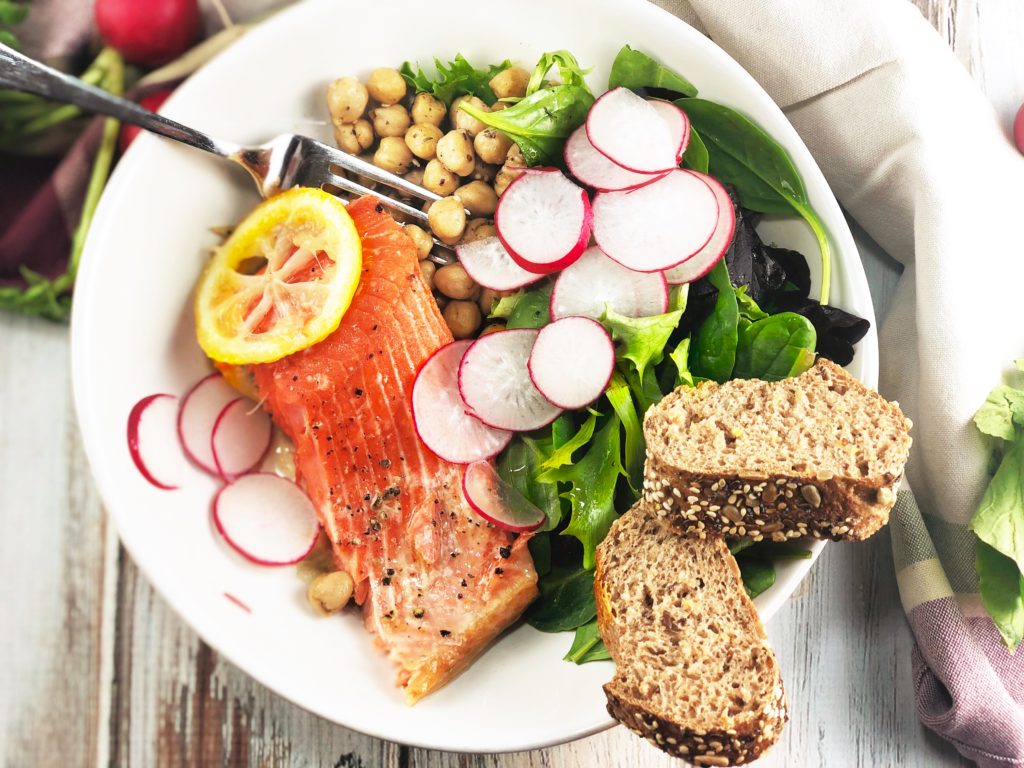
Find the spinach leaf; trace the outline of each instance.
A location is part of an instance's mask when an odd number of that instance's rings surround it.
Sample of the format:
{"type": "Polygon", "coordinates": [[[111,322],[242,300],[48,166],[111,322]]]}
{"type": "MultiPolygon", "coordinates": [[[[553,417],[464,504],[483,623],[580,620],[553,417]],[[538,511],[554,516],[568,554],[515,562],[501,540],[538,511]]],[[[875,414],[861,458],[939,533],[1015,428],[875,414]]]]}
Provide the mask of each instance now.
{"type": "Polygon", "coordinates": [[[769,560],[810,559],[813,553],[809,550],[799,545],[788,543],[783,543],[767,541],[752,543],[742,549],[747,550],[745,554],[750,555],[756,554],[761,557],[769,560]]]}
{"type": "Polygon", "coordinates": [[[1010,441],[1016,438],[1016,428],[1024,428],[1024,391],[1001,385],[991,391],[985,403],[974,416],[974,424],[984,434],[1010,441]]]}
{"type": "Polygon", "coordinates": [[[434,59],[437,76],[432,79],[417,65],[415,70],[410,62],[404,62],[399,70],[409,87],[416,92],[428,92],[449,106],[454,98],[461,95],[477,96],[489,106],[497,100],[488,82],[497,74],[513,64],[508,58],[503,62],[481,70],[473,67],[462,54],[457,54],[454,59],[446,65],[440,59],[434,59]]]}
{"type": "Polygon", "coordinates": [[[556,487],[539,481],[540,466],[550,453],[552,448],[543,441],[523,436],[519,436],[500,454],[496,462],[496,468],[500,476],[536,506],[546,513],[547,519],[541,530],[546,531],[556,528],[562,520],[562,508],[556,487]]]}
{"type": "Polygon", "coordinates": [[[751,322],[755,322],[769,317],[769,314],[763,311],[754,299],[749,296],[746,285],[740,285],[736,290],[736,297],[740,316],[751,322]]]}
{"type": "Polygon", "coordinates": [[[623,426],[625,434],[625,473],[635,498],[639,497],[642,487],[646,448],[644,434],[634,403],[630,388],[620,372],[614,372],[607,388],[605,395],[623,426]]]}
{"type": "Polygon", "coordinates": [[[694,380],[689,368],[689,354],[691,338],[688,336],[681,340],[677,346],[669,355],[677,370],[677,374],[676,385],[685,385],[691,387],[695,386],[694,380]]]}
{"type": "Polygon", "coordinates": [[[800,374],[812,366],[815,358],[816,335],[813,325],[803,316],[793,313],[779,313],[749,324],[739,332],[733,376],[737,378],[757,378],[767,381],[776,381],[800,374]]]}
{"type": "Polygon", "coordinates": [[[696,96],[698,92],[695,86],[676,72],[662,65],[646,54],[625,45],[617,54],[612,65],[608,83],[608,90],[621,86],[636,90],[655,90],[661,95],[673,98],[680,94],[691,97],[696,96]]]}
{"type": "Polygon", "coordinates": [[[820,304],[812,299],[801,297],[794,291],[784,291],[776,296],[773,309],[777,311],[789,311],[802,315],[808,319],[814,327],[817,335],[817,354],[845,366],[854,358],[854,345],[865,336],[870,327],[870,322],[838,308],[820,304]]]}
{"type": "Polygon", "coordinates": [[[596,619],[577,628],[571,648],[563,659],[579,664],[601,660],[610,660],[610,656],[603,642],[596,619]]]}
{"type": "Polygon", "coordinates": [[[677,330],[681,332],[693,332],[713,313],[717,301],[718,289],[712,284],[706,276],[688,285],[688,293],[687,304],[677,330]]]}
{"type": "Polygon", "coordinates": [[[551,285],[547,284],[542,287],[526,291],[514,304],[508,314],[508,320],[506,325],[507,329],[528,328],[538,328],[542,327],[550,322],[550,312],[549,308],[551,289],[551,285]]]}
{"type": "Polygon", "coordinates": [[[718,290],[715,308],[697,330],[690,350],[690,369],[694,375],[722,383],[731,376],[737,354],[739,311],[735,293],[729,278],[724,260],[720,260],[710,272],[708,276],[711,283],[718,290]]]}
{"type": "Polygon", "coordinates": [[[608,308],[600,320],[610,332],[614,341],[619,343],[616,349],[617,360],[631,362],[639,379],[643,380],[648,366],[657,365],[664,357],[664,349],[672,333],[678,325],[683,313],[679,310],[656,316],[633,318],[619,314],[608,308]]]}
{"type": "Polygon", "coordinates": [[[1015,562],[984,542],[979,540],[976,544],[976,566],[982,603],[995,624],[1010,652],[1014,652],[1024,636],[1024,577],[1015,562]]]}
{"type": "Polygon", "coordinates": [[[745,589],[751,600],[774,585],[776,578],[775,569],[771,561],[760,557],[747,557],[739,556],[737,561],[745,589]]]}
{"type": "Polygon", "coordinates": [[[709,167],[709,153],[705,144],[696,130],[691,127],[690,138],[683,156],[682,161],[684,167],[702,173],[708,173],[709,167]]]}
{"type": "Polygon", "coordinates": [[[530,538],[527,544],[529,551],[539,578],[542,579],[549,574],[552,566],[552,556],[551,539],[549,535],[537,535],[530,538]]]}
{"type": "Polygon", "coordinates": [[[1012,444],[1003,457],[985,492],[980,506],[973,516],[969,526],[981,540],[1014,561],[1020,571],[1024,571],[1024,440],[1019,440],[1012,444]]]}
{"type": "Polygon", "coordinates": [[[547,577],[540,579],[538,584],[540,595],[537,601],[531,605],[526,614],[526,620],[530,625],[543,632],[560,632],[574,629],[593,620],[596,615],[596,607],[594,599],[594,576],[593,571],[577,567],[553,566],[547,577]]]}
{"type": "MultiPolygon", "coordinates": [[[[572,463],[572,454],[577,450],[587,444],[592,437],[595,429],[597,418],[596,414],[591,413],[585,422],[571,438],[560,444],[540,466],[542,470],[556,469],[565,465],[572,463]]],[[[539,477],[540,482],[544,482],[543,472],[539,477]]]]}
{"type": "Polygon", "coordinates": [[[562,160],[562,151],[565,139],[585,121],[587,113],[595,98],[585,85],[558,85],[539,90],[507,108],[497,112],[485,112],[465,103],[461,104],[460,108],[486,125],[502,131],[520,147],[527,165],[558,165],[562,160]]]}
{"type": "Polygon", "coordinates": [[[560,50],[543,54],[535,67],[527,86],[526,97],[540,90],[544,84],[547,74],[553,66],[557,66],[562,85],[578,86],[590,93],[590,90],[585,81],[585,76],[590,70],[582,70],[575,57],[568,50],[560,50]]]}
{"type": "Polygon", "coordinates": [[[563,534],[574,536],[583,544],[583,566],[588,570],[593,569],[595,560],[595,548],[605,536],[617,516],[614,504],[615,489],[619,476],[624,474],[620,454],[620,422],[617,416],[611,416],[593,438],[586,454],[572,466],[565,466],[545,473],[545,482],[559,481],[569,483],[571,487],[563,496],[569,499],[571,507],[571,519],[563,534]]]}
{"type": "Polygon", "coordinates": [[[681,99],[676,102],[687,114],[693,125],[700,133],[708,149],[710,170],[715,177],[735,188],[744,207],[768,213],[784,213],[795,212],[807,222],[818,241],[822,260],[822,284],[820,302],[827,305],[830,292],[831,272],[830,244],[824,225],[810,206],[802,178],[784,148],[752,121],[734,110],[716,103],[699,99],[681,99]]]}

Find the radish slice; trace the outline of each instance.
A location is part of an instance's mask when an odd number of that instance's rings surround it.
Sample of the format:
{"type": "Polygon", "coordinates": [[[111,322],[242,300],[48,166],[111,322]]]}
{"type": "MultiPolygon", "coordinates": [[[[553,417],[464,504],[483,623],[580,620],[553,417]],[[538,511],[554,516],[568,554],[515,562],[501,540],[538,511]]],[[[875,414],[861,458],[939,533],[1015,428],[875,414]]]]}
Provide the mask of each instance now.
{"type": "Polygon", "coordinates": [[[474,416],[460,394],[458,382],[459,367],[464,355],[474,341],[465,340],[451,343],[437,350],[421,367],[414,381],[412,393],[412,406],[414,425],[420,440],[436,455],[451,463],[469,463],[494,457],[511,442],[512,433],[487,426],[474,416]]]}
{"type": "Polygon", "coordinates": [[[662,271],[678,265],[697,253],[708,243],[716,228],[718,220],[718,202],[710,186],[697,176],[678,168],[655,182],[631,191],[597,193],[594,200],[594,234],[596,242],[607,255],[629,269],[642,272],[662,271]]]}
{"type": "Polygon", "coordinates": [[[270,417],[249,399],[238,397],[224,408],[215,421],[211,435],[211,450],[218,473],[228,482],[250,471],[260,463],[270,447],[273,429],[270,417]]]}
{"type": "Polygon", "coordinates": [[[213,454],[211,439],[215,423],[226,406],[238,397],[238,392],[228,384],[221,374],[215,372],[199,381],[185,396],[182,401],[177,424],[178,436],[186,454],[192,461],[211,474],[220,476],[213,454]]]}
{"type": "Polygon", "coordinates": [[[566,317],[541,328],[533,347],[528,364],[531,379],[543,396],[563,409],[580,409],[597,399],[605,390],[614,370],[615,362],[615,350],[611,337],[601,324],[587,317],[566,317]]]}
{"type": "Polygon", "coordinates": [[[596,320],[601,318],[607,307],[620,314],[630,317],[643,317],[663,314],[668,310],[669,292],[663,273],[641,273],[626,268],[610,259],[596,246],[588,249],[579,260],[559,274],[553,288],[550,303],[550,313],[553,320],[573,316],[585,316],[596,320]]]}
{"type": "Polygon", "coordinates": [[[465,354],[459,368],[458,385],[463,399],[481,421],[495,428],[516,431],[529,431],[547,425],[559,415],[561,409],[545,399],[531,380],[527,365],[534,342],[540,332],[535,329],[515,329],[491,333],[475,341],[465,354]]]}
{"type": "Polygon", "coordinates": [[[617,87],[597,99],[589,111],[585,125],[589,140],[597,150],[615,163],[629,170],[640,173],[653,173],[666,171],[678,167],[677,152],[680,139],[658,109],[625,87],[617,87]]]}
{"type": "Polygon", "coordinates": [[[546,521],[546,514],[527,499],[512,485],[504,481],[489,461],[480,461],[467,465],[463,477],[463,492],[468,503],[484,519],[505,530],[518,533],[536,530],[546,521]]]}
{"type": "Polygon", "coordinates": [[[533,169],[514,180],[500,197],[495,214],[495,224],[498,236],[510,255],[523,269],[538,274],[547,274],[568,266],[584,251],[590,238],[592,215],[588,194],[556,169],[533,169]]]}
{"type": "Polygon", "coordinates": [[[455,250],[461,264],[473,280],[483,287],[498,291],[514,290],[539,280],[543,276],[524,269],[512,259],[498,237],[489,237],[480,240],[456,246],[455,250]]]}
{"type": "Polygon", "coordinates": [[[313,502],[295,483],[273,474],[256,473],[243,476],[219,490],[213,501],[213,518],[216,528],[229,545],[250,561],[264,565],[287,565],[299,562],[313,549],[320,530],[313,502]]]}
{"type": "Polygon", "coordinates": [[[635,188],[656,180],[665,173],[646,174],[638,173],[626,169],[616,164],[595,149],[587,136],[586,126],[580,126],[570,136],[565,145],[564,154],[566,164],[571,174],[582,183],[601,191],[614,191],[635,188]]]}
{"type": "Polygon", "coordinates": [[[175,417],[177,410],[177,399],[174,395],[160,393],[144,397],[134,405],[129,414],[127,424],[127,439],[130,455],[137,469],[149,483],[163,490],[176,490],[184,469],[184,462],[175,440],[175,417]]]}
{"type": "Polygon", "coordinates": [[[719,219],[713,235],[706,245],[695,255],[681,264],[668,270],[664,274],[669,284],[689,283],[705,275],[722,257],[731,245],[735,232],[736,217],[732,201],[723,185],[713,178],[695,171],[686,171],[699,177],[708,184],[714,193],[719,207],[719,219]]]}
{"type": "Polygon", "coordinates": [[[677,138],[676,157],[676,166],[680,163],[690,139],[691,130],[689,118],[679,107],[668,101],[657,99],[652,99],[647,102],[652,105],[667,124],[672,135],[677,138]]]}

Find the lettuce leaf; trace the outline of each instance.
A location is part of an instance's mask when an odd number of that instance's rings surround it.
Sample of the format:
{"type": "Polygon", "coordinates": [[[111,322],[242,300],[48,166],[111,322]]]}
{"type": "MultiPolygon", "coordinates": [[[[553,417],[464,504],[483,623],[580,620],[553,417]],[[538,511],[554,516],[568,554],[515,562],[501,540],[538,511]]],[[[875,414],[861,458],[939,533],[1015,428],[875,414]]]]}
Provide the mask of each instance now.
{"type": "Polygon", "coordinates": [[[507,59],[499,64],[492,65],[485,69],[476,69],[462,54],[458,54],[446,65],[439,58],[434,59],[437,75],[433,78],[429,77],[417,63],[415,70],[410,62],[404,62],[399,70],[409,87],[416,92],[426,92],[430,93],[449,106],[454,98],[463,95],[477,96],[489,106],[497,100],[488,82],[497,74],[513,64],[507,59]]]}
{"type": "Polygon", "coordinates": [[[643,381],[648,366],[656,365],[664,359],[664,350],[672,333],[678,325],[684,311],[678,310],[661,315],[639,318],[633,318],[618,314],[609,308],[603,314],[601,321],[612,335],[614,341],[619,342],[616,351],[617,359],[631,362],[639,380],[643,381]]]}
{"type": "Polygon", "coordinates": [[[635,498],[639,498],[642,487],[646,448],[642,427],[635,406],[630,388],[620,372],[614,372],[605,393],[608,400],[623,426],[625,434],[625,468],[626,476],[635,498]]]}
{"type": "Polygon", "coordinates": [[[976,568],[982,602],[1012,654],[1024,637],[1024,577],[1014,561],[979,539],[976,543],[976,568]]]}
{"type": "MultiPolygon", "coordinates": [[[[540,466],[541,470],[552,470],[572,463],[572,455],[575,451],[588,443],[594,434],[598,414],[591,413],[585,422],[573,436],[554,450],[540,466]]],[[[542,473],[538,478],[540,482],[544,482],[546,473],[542,473]]]]}

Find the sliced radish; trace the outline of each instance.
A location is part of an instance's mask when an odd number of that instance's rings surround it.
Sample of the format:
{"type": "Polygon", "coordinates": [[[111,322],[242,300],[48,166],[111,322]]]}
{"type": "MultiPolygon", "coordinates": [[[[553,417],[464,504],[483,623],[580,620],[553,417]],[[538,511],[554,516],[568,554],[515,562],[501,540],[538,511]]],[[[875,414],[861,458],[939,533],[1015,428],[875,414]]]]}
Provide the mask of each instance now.
{"type": "Polygon", "coordinates": [[[481,286],[497,291],[514,290],[541,279],[542,275],[523,269],[509,254],[498,237],[489,237],[483,239],[456,246],[456,253],[462,265],[471,278],[481,286]]]}
{"type": "Polygon", "coordinates": [[[463,492],[468,503],[484,519],[507,531],[519,533],[535,530],[545,522],[546,514],[521,494],[515,487],[503,480],[490,461],[479,461],[470,464],[466,467],[463,477],[463,492]]]}
{"type": "Polygon", "coordinates": [[[619,87],[607,92],[595,101],[588,114],[585,125],[589,140],[597,150],[615,163],[629,170],[641,173],[663,172],[678,166],[676,155],[680,137],[676,135],[659,110],[627,88],[619,87]]]}
{"type": "Polygon", "coordinates": [[[491,333],[475,341],[466,352],[459,367],[458,384],[462,397],[475,415],[484,423],[499,429],[518,431],[527,431],[540,428],[554,420],[562,410],[542,396],[531,380],[527,365],[532,348],[539,331],[535,329],[516,329],[491,333]]]}
{"type": "Polygon", "coordinates": [[[220,475],[213,455],[211,438],[216,421],[226,406],[238,397],[238,392],[230,386],[219,372],[215,372],[199,381],[183,398],[178,416],[177,430],[181,444],[189,458],[203,469],[213,475],[220,475]]]}
{"type": "Polygon", "coordinates": [[[243,476],[219,490],[213,501],[213,518],[216,527],[228,544],[250,561],[264,565],[288,565],[301,561],[314,547],[319,531],[319,525],[312,501],[295,483],[273,474],[256,473],[243,476]]]}
{"type": "Polygon", "coordinates": [[[450,343],[436,351],[421,367],[414,381],[412,393],[412,408],[414,424],[420,440],[433,452],[441,458],[452,463],[469,463],[494,457],[511,442],[512,433],[487,426],[474,416],[460,394],[458,382],[460,364],[467,349],[473,344],[473,339],[450,343]]]}
{"type": "Polygon", "coordinates": [[[707,244],[714,232],[718,221],[718,203],[712,188],[699,177],[682,169],[676,169],[657,181],[634,190],[598,193],[594,200],[594,234],[596,242],[607,255],[629,269],[642,272],[662,271],[678,265],[697,253],[707,244]]]}
{"type": "Polygon", "coordinates": [[[582,183],[601,191],[614,191],[635,188],[656,180],[665,173],[643,174],[628,170],[610,160],[594,148],[586,134],[586,126],[580,126],[570,136],[565,145],[564,154],[566,164],[571,174],[582,183]]]}
{"type": "Polygon", "coordinates": [[[638,272],[631,270],[612,260],[595,246],[588,249],[578,260],[559,275],[553,287],[550,303],[550,313],[553,320],[577,315],[600,320],[607,307],[620,314],[631,317],[644,317],[666,313],[670,294],[663,274],[638,272]]]}
{"type": "Polygon", "coordinates": [[[528,364],[531,379],[543,396],[561,408],[573,410],[582,408],[594,401],[603,393],[613,373],[615,364],[615,350],[611,337],[601,323],[586,317],[566,317],[550,324],[541,329],[534,344],[528,364]]]}
{"type": "Polygon", "coordinates": [[[652,105],[667,124],[672,135],[677,138],[676,155],[676,166],[680,163],[689,141],[691,132],[689,118],[679,107],[668,101],[657,99],[652,99],[647,102],[652,105]]]}
{"type": "Polygon", "coordinates": [[[508,186],[500,198],[495,213],[495,224],[498,236],[510,255],[523,269],[538,274],[547,274],[568,266],[584,251],[590,238],[592,215],[588,194],[556,169],[533,169],[521,175],[508,186]]]}
{"type": "Polygon", "coordinates": [[[273,431],[271,419],[259,406],[247,398],[238,397],[227,405],[217,417],[211,433],[211,450],[218,473],[228,482],[252,470],[260,463],[270,447],[273,431]]]}
{"type": "Polygon", "coordinates": [[[186,466],[175,437],[177,405],[177,397],[161,393],[144,397],[134,405],[129,414],[127,424],[127,439],[130,455],[138,470],[149,483],[163,490],[176,490],[186,466]]]}
{"type": "Polygon", "coordinates": [[[732,201],[723,185],[713,178],[695,171],[687,171],[703,179],[714,192],[718,203],[719,217],[714,233],[706,245],[695,255],[681,264],[665,272],[666,281],[671,284],[679,284],[691,282],[703,276],[713,267],[729,248],[734,237],[736,220],[734,207],[732,201]]]}

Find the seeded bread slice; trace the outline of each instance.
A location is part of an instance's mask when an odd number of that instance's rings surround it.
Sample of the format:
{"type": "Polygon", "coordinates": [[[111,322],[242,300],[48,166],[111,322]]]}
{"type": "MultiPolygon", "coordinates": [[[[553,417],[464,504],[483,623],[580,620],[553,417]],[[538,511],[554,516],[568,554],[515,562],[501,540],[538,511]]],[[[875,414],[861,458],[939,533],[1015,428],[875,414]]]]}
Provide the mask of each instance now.
{"type": "Polygon", "coordinates": [[[755,607],[745,592],[737,564],[720,537],[687,537],[658,517],[651,508],[640,503],[616,521],[597,551],[595,591],[599,629],[617,668],[613,679],[604,686],[609,714],[665,751],[699,766],[739,765],[754,760],[777,740],[787,717],[787,705],[778,666],[755,607]]]}
{"type": "Polygon", "coordinates": [[[643,500],[684,532],[781,541],[803,537],[863,540],[886,524],[909,453],[911,424],[896,404],[888,401],[828,360],[822,360],[802,375],[782,381],[738,380],[679,388],[647,412],[644,422],[647,451],[643,500]]]}

